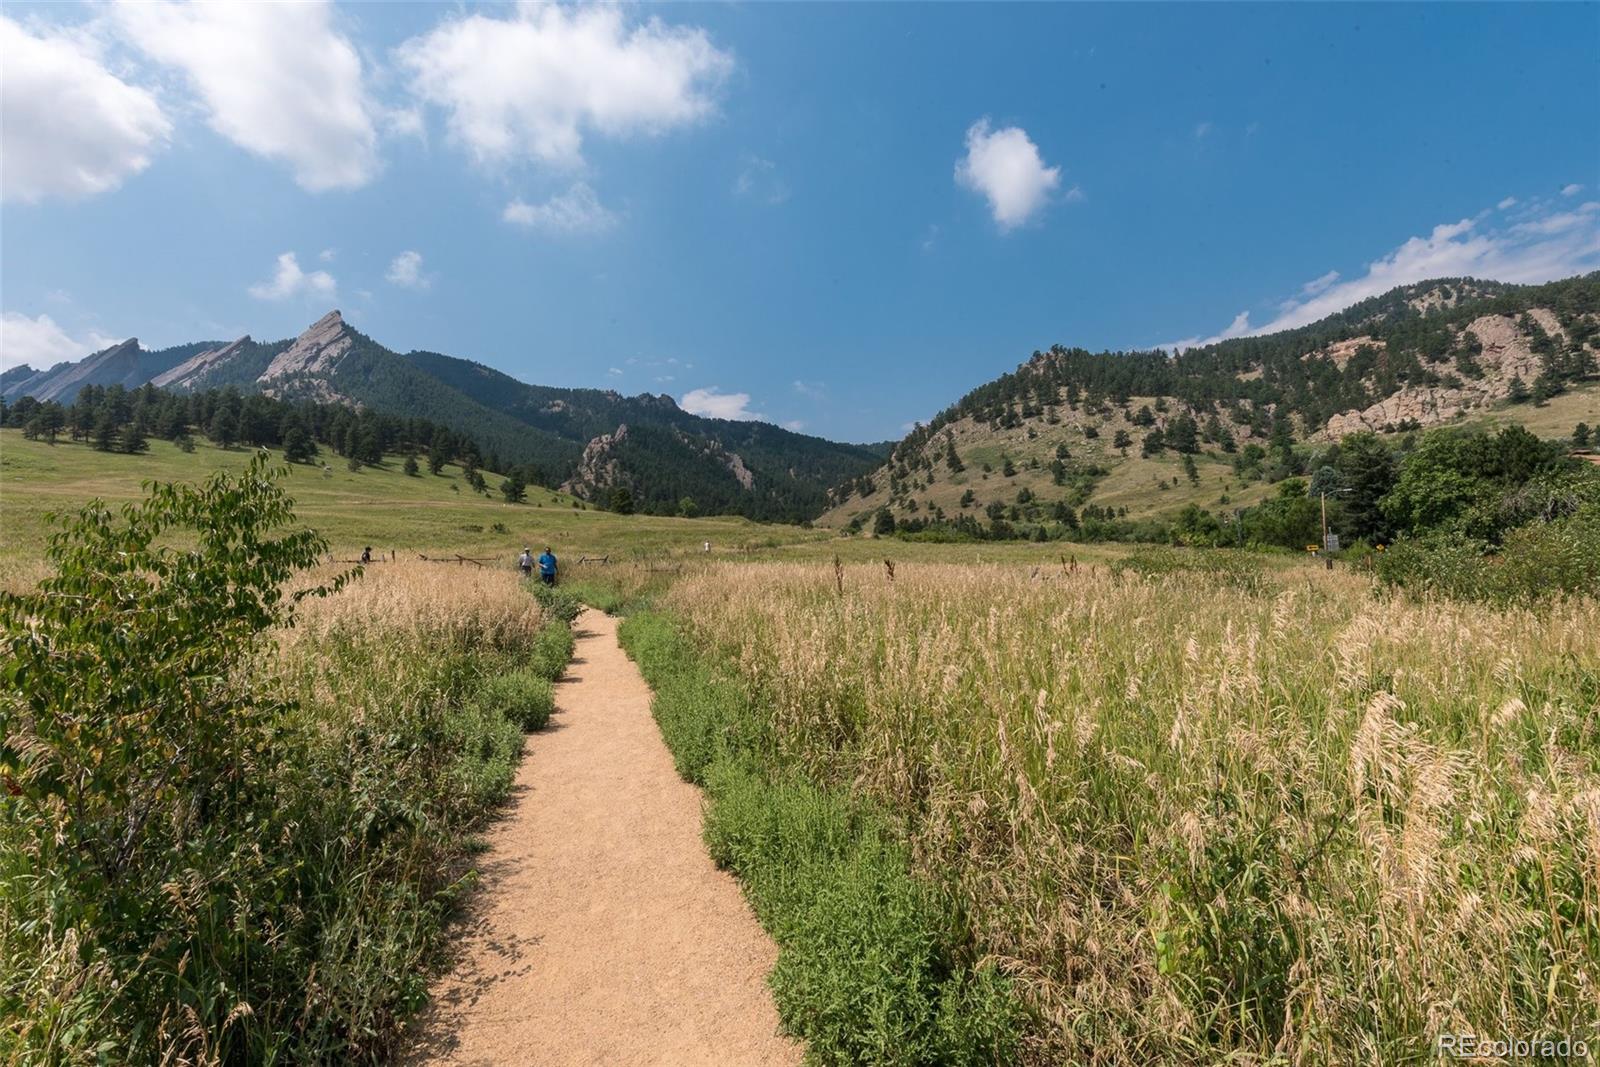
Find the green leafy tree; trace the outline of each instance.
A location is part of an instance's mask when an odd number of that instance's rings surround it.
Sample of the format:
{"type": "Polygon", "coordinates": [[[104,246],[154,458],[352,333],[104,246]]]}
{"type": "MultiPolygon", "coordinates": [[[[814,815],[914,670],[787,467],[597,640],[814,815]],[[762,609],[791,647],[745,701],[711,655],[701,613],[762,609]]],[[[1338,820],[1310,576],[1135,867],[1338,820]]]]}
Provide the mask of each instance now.
{"type": "Polygon", "coordinates": [[[631,490],[625,486],[616,486],[610,491],[607,502],[608,510],[618,514],[627,515],[633,514],[635,509],[635,502],[631,490]]]}
{"type": "Polygon", "coordinates": [[[678,501],[677,512],[678,516],[685,518],[693,518],[697,516],[700,511],[696,502],[692,497],[684,496],[678,501]]]}
{"type": "Polygon", "coordinates": [[[7,895],[7,928],[27,940],[8,943],[7,952],[43,959],[60,929],[75,931],[77,951],[111,974],[96,1026],[123,1027],[117,1060],[157,1062],[150,1012],[231,1002],[271,952],[261,941],[250,944],[256,902],[243,891],[260,877],[238,828],[270,838],[296,832],[289,820],[274,826],[272,790],[279,769],[282,707],[260,671],[246,670],[266,631],[289,621],[295,600],[343,583],[286,594],[290,578],[316,563],[327,545],[308,529],[294,529],[290,503],[261,456],[238,475],[217,473],[200,486],[153,484],[145,501],[114,510],[97,501],[78,512],[49,542],[50,575],[34,594],[0,594],[0,777],[5,785],[6,845],[13,857],[26,856],[30,892],[7,895]],[[173,905],[177,886],[196,887],[201,911],[173,905]],[[212,984],[196,986],[202,957],[212,984]],[[232,969],[233,988],[216,976],[232,969]]]}
{"type": "Polygon", "coordinates": [[[877,510],[874,517],[873,532],[875,536],[889,536],[895,532],[896,524],[895,519],[891,511],[887,507],[882,507],[877,510]]]}

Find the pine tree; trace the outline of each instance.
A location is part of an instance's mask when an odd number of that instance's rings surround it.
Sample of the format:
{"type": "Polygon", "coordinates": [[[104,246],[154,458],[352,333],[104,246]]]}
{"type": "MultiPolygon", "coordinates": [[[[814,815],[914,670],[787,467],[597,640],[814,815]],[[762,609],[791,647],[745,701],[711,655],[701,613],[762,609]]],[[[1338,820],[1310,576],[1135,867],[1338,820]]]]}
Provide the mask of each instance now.
{"type": "Polygon", "coordinates": [[[225,407],[219,405],[207,430],[207,435],[216,446],[223,449],[230,449],[238,440],[237,418],[225,407]]]}
{"type": "Polygon", "coordinates": [[[420,467],[414,454],[407,454],[404,461],[403,470],[406,475],[415,477],[419,475],[420,467]]]}
{"type": "Polygon", "coordinates": [[[109,409],[101,413],[96,420],[92,436],[93,446],[96,450],[109,452],[116,449],[118,441],[118,428],[114,415],[109,409]]]}
{"type": "Polygon", "coordinates": [[[1585,447],[1589,444],[1591,436],[1591,429],[1586,422],[1580,422],[1575,425],[1572,435],[1572,441],[1573,445],[1581,448],[1585,447]]]}
{"type": "Polygon", "coordinates": [[[289,426],[283,437],[283,450],[285,460],[291,463],[310,463],[316,453],[316,448],[304,430],[298,424],[289,426]]]}
{"type": "Polygon", "coordinates": [[[148,442],[144,427],[141,420],[136,419],[129,423],[123,432],[120,443],[120,451],[127,454],[138,454],[148,451],[148,442]]]}

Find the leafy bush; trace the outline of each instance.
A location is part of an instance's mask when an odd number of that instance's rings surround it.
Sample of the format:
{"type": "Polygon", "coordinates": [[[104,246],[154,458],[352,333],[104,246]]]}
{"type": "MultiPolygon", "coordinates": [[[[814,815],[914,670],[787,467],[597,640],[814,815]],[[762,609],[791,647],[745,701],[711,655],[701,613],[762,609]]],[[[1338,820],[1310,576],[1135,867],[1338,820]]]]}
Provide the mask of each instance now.
{"type": "Polygon", "coordinates": [[[532,670],[520,670],[514,672],[493,676],[483,681],[475,698],[475,703],[483,710],[496,713],[515,723],[524,731],[538,730],[546,726],[554,709],[553,689],[549,678],[532,670]]]}
{"type": "MultiPolygon", "coordinates": [[[[281,590],[324,549],[313,533],[298,529],[276,476],[259,458],[237,477],[219,473],[199,488],[158,486],[116,518],[99,503],[84,509],[50,544],[55,573],[32,595],[0,597],[0,1028],[0,1059],[9,1062],[372,1062],[384,1058],[400,1018],[422,1005],[442,922],[469,877],[461,866],[466,838],[509,787],[523,740],[516,724],[469,701],[482,664],[523,646],[534,612],[473,627],[472,651],[339,610],[359,585],[317,605],[314,626],[286,630],[296,599],[337,589],[344,576],[289,596],[281,590]]],[[[400,618],[417,618],[427,596],[385,596],[400,618]]],[[[403,575],[383,574],[390,594],[407,594],[403,575]]]]}
{"type": "Polygon", "coordinates": [[[1456,599],[1503,603],[1540,601],[1558,595],[1591,594],[1600,587],[1600,508],[1590,508],[1570,517],[1525,525],[1510,532],[1496,554],[1488,543],[1456,533],[1439,533],[1399,541],[1377,558],[1376,573],[1380,581],[1389,586],[1456,599]]]}
{"type": "Polygon", "coordinates": [[[585,605],[581,598],[568,590],[537,583],[532,586],[535,597],[547,617],[571,624],[584,609],[585,605]]]}
{"type": "Polygon", "coordinates": [[[784,1027],[806,1040],[809,1057],[825,1064],[978,1064],[1010,1061],[1015,1052],[1022,1013],[1008,981],[991,967],[978,967],[963,951],[968,941],[955,914],[912,876],[906,850],[845,791],[824,789],[773,768],[770,733],[738,681],[717,675],[665,616],[639,614],[624,621],[620,636],[656,691],[653,709],[682,776],[706,786],[706,841],[715,861],[739,875],[758,916],[780,946],[779,960],[770,979],[784,1027]]]}
{"type": "Polygon", "coordinates": [[[528,657],[530,671],[552,682],[561,679],[572,657],[575,641],[570,625],[559,620],[552,620],[539,631],[528,657]]]}

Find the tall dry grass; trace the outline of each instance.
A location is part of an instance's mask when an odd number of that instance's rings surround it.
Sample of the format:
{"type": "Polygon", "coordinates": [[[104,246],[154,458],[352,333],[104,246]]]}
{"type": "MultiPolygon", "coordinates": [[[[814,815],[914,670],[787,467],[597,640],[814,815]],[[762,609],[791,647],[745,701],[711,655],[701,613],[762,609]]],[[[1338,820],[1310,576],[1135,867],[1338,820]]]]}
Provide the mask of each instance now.
{"type": "Polygon", "coordinates": [[[663,601],[707,645],[735,659],[769,709],[780,757],[878,804],[904,830],[920,874],[952,895],[982,948],[1001,961],[1037,1014],[1028,1054],[1038,1063],[1264,1062],[1385,1064],[1429,1060],[1438,1034],[1600,1036],[1600,603],[1576,599],[1537,613],[1381,597],[1359,576],[1318,572],[1241,581],[1231,574],[1114,575],[1100,568],[1050,576],[1007,567],[900,568],[892,584],[881,567],[845,567],[841,596],[830,565],[728,565],[685,577],[663,601]]]}
{"type": "MultiPolygon", "coordinates": [[[[420,649],[435,648],[442,652],[513,648],[534,638],[543,622],[538,602],[523,588],[514,571],[464,568],[422,562],[369,564],[361,578],[331,597],[305,599],[301,603],[295,628],[280,632],[279,647],[297,653],[305,641],[325,640],[336,634],[383,634],[403,637],[420,649]]],[[[303,588],[325,583],[341,569],[332,566],[304,575],[303,588]]]]}

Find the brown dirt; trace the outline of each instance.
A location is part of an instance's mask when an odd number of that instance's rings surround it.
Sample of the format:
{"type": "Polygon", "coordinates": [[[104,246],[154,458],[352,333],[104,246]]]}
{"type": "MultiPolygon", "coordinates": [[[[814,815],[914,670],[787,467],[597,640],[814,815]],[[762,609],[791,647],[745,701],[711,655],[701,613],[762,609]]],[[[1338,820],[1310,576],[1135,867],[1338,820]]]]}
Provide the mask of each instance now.
{"type": "Polygon", "coordinates": [[[798,1064],[801,1050],[778,1033],[778,1018],[764,978],[776,958],[776,947],[758,925],[732,877],[714,867],[700,838],[700,792],[678,777],[649,711],[650,689],[617,643],[615,620],[590,610],[579,619],[575,661],[557,691],[557,710],[548,729],[529,737],[510,812],[488,832],[482,888],[473,901],[454,972],[435,985],[433,1004],[419,1022],[410,1064],[798,1064]]]}

